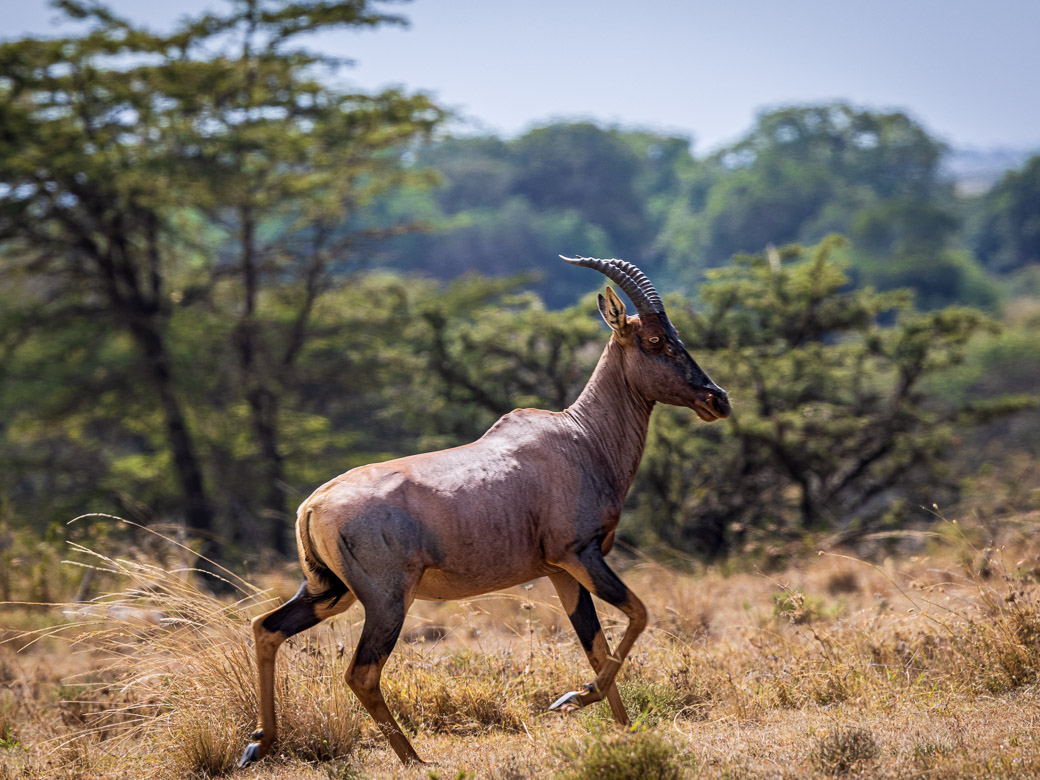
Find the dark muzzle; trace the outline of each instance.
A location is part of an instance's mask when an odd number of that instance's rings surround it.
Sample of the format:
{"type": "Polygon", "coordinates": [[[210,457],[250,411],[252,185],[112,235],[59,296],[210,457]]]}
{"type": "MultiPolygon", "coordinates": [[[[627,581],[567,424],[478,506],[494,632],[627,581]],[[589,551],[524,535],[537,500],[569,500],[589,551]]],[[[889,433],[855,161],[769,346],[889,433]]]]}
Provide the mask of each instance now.
{"type": "Polygon", "coordinates": [[[731,405],[726,391],[716,385],[712,384],[699,394],[698,402],[695,408],[701,418],[707,421],[728,417],[731,411],[731,405]]]}

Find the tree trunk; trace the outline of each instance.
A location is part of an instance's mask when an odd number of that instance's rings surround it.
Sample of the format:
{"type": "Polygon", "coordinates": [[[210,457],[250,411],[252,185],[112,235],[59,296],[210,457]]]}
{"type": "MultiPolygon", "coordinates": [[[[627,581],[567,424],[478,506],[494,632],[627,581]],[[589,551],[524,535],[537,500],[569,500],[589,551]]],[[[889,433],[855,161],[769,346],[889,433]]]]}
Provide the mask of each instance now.
{"type": "Polygon", "coordinates": [[[260,451],[262,486],[259,491],[262,504],[260,515],[268,520],[268,544],[273,551],[284,557],[288,555],[290,546],[287,532],[289,524],[287,485],[284,472],[284,459],[280,452],[278,423],[280,399],[276,391],[270,387],[271,382],[264,377],[262,367],[258,366],[256,310],[259,287],[259,273],[255,240],[255,216],[251,207],[247,205],[240,209],[241,229],[241,266],[243,285],[243,311],[236,332],[239,359],[254,431],[260,451]]]}
{"type": "Polygon", "coordinates": [[[209,558],[219,552],[220,546],[214,532],[214,514],[204,486],[202,472],[182,408],[175,391],[172,363],[160,326],[164,316],[159,220],[153,211],[131,207],[108,214],[109,203],[102,198],[84,199],[85,205],[106,215],[95,217],[97,223],[106,223],[105,242],[97,241],[89,227],[80,227],[75,246],[96,265],[98,278],[116,318],[125,326],[140,349],[148,379],[155,390],[164,419],[164,426],[181,494],[185,522],[188,528],[202,538],[202,554],[209,558]],[[133,251],[131,237],[143,234],[145,249],[142,253],[133,251]]]}
{"type": "Polygon", "coordinates": [[[214,535],[213,511],[204,487],[203,477],[183,412],[174,390],[170,360],[167,348],[153,320],[142,312],[128,317],[128,325],[142,352],[149,378],[157,394],[164,417],[165,428],[183,501],[187,527],[203,537],[204,551],[213,552],[219,548],[214,535]]]}
{"type": "Polygon", "coordinates": [[[284,557],[290,553],[289,534],[288,492],[284,469],[284,459],[279,450],[278,427],[279,397],[269,390],[256,384],[248,393],[254,428],[262,458],[263,487],[260,491],[264,505],[263,513],[269,520],[269,542],[272,550],[284,557]]]}

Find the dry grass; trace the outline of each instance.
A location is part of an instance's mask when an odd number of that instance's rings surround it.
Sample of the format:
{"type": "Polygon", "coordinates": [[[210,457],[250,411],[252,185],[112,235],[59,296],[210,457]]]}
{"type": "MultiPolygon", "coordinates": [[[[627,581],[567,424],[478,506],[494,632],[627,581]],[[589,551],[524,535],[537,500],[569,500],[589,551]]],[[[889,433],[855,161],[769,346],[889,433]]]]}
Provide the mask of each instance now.
{"type": "MultiPolygon", "coordinates": [[[[363,616],[360,608],[288,642],[280,655],[278,696],[281,733],[275,755],[238,776],[267,778],[526,777],[1014,777],[1040,774],[1040,746],[1035,729],[1040,707],[1040,545],[1029,518],[986,529],[946,523],[918,554],[868,563],[840,554],[821,555],[775,575],[704,570],[686,575],[645,560],[629,564],[623,575],[652,611],[652,627],[639,641],[623,672],[620,688],[638,727],[627,734],[614,726],[604,704],[567,717],[545,711],[552,698],[591,679],[591,672],[546,581],[459,605],[418,604],[384,676],[387,698],[421,754],[437,764],[405,773],[342,681],[363,616]]],[[[0,777],[207,777],[231,773],[257,717],[249,618],[291,591],[288,579],[270,579],[271,592],[236,580],[237,599],[216,598],[198,588],[193,574],[148,563],[97,556],[94,565],[123,583],[119,593],[40,618],[8,610],[2,628],[30,624],[0,647],[0,777]]],[[[608,633],[618,633],[618,616],[600,608],[608,633]]]]}

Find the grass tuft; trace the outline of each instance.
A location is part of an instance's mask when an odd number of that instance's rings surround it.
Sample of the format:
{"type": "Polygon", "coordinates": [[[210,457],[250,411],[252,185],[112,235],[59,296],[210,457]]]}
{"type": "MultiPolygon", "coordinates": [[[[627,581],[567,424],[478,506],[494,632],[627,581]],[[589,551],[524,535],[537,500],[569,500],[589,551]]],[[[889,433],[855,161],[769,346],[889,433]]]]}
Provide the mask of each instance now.
{"type": "Polygon", "coordinates": [[[868,730],[856,727],[839,727],[814,740],[810,753],[812,764],[820,772],[829,775],[843,775],[851,772],[864,770],[878,757],[880,750],[873,734],[868,730]]]}
{"type": "Polygon", "coordinates": [[[365,770],[354,761],[350,760],[336,759],[324,764],[322,768],[324,773],[325,780],[365,780],[366,774],[365,770]]]}
{"type": "Polygon", "coordinates": [[[347,759],[353,755],[361,739],[362,725],[370,721],[344,680],[350,657],[344,650],[345,638],[339,625],[329,631],[292,640],[282,647],[278,658],[276,695],[280,728],[277,750],[307,761],[326,761],[347,759]]]}
{"type": "Polygon", "coordinates": [[[221,777],[231,772],[235,766],[242,747],[240,730],[236,724],[221,716],[221,710],[213,711],[207,708],[194,713],[181,711],[176,712],[172,718],[170,734],[175,765],[184,776],[196,778],[221,777]]]}
{"type": "Polygon", "coordinates": [[[556,749],[567,765],[558,775],[559,780],[645,780],[652,778],[663,780],[678,780],[692,761],[689,757],[681,756],[677,748],[659,732],[638,728],[618,733],[594,734],[566,744],[556,749]]]}
{"type": "MultiPolygon", "coordinates": [[[[618,685],[622,700],[631,719],[637,728],[641,727],[652,728],[663,722],[669,722],[683,707],[683,699],[679,690],[670,682],[650,679],[640,675],[626,675],[626,679],[618,685]]],[[[614,728],[615,722],[609,708],[605,701],[580,711],[579,716],[584,724],[591,730],[614,728]]]]}
{"type": "Polygon", "coordinates": [[[522,731],[530,710],[520,694],[515,668],[492,655],[460,652],[438,663],[398,663],[384,674],[384,683],[390,708],[399,714],[401,723],[408,728],[460,734],[473,734],[492,729],[514,732],[522,731]]]}
{"type": "MultiPolygon", "coordinates": [[[[207,593],[196,573],[92,554],[98,569],[124,580],[124,589],[85,604],[66,605],[65,614],[74,620],[64,632],[71,649],[89,648],[95,668],[59,685],[59,712],[73,732],[104,739],[126,759],[153,760],[156,747],[182,776],[217,777],[232,771],[257,721],[256,669],[248,618],[273,602],[267,593],[240,580],[233,582],[238,598],[231,601],[207,593]]],[[[350,757],[360,739],[362,715],[343,679],[349,657],[343,659],[342,642],[324,640],[287,643],[280,654],[278,668],[279,752],[310,760],[320,761],[350,757]]]]}
{"type": "Polygon", "coordinates": [[[0,750],[11,750],[20,746],[16,728],[19,723],[18,711],[19,703],[17,698],[12,691],[0,689],[0,750]]]}

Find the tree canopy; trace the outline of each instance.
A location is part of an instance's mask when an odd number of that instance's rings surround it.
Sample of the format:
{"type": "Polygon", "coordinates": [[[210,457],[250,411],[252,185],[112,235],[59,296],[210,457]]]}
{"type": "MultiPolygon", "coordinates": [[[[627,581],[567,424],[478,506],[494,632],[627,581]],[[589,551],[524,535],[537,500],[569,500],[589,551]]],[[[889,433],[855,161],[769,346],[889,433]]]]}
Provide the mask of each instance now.
{"type": "Polygon", "coordinates": [[[384,207],[388,213],[426,221],[431,231],[397,240],[379,262],[389,268],[425,271],[445,280],[470,270],[504,276],[517,271],[532,272],[532,287],[552,306],[565,306],[588,288],[580,275],[553,268],[556,253],[623,257],[638,263],[654,276],[694,293],[706,269],[726,264],[735,253],[762,251],[767,244],[815,243],[834,231],[850,238],[850,282],[886,289],[914,288],[920,306],[934,308],[961,302],[996,311],[1000,293],[972,250],[979,203],[959,201],[943,163],[949,149],[906,113],[882,113],[838,103],[777,109],[761,114],[754,128],[735,143],[701,159],[694,156],[689,138],[575,122],[535,128],[515,139],[448,137],[422,149],[418,158],[441,174],[441,185],[422,194],[398,194],[384,207]]]}
{"type": "Polygon", "coordinates": [[[1040,154],[1031,158],[1022,169],[1009,171],[982,200],[981,225],[974,239],[974,249],[981,261],[987,268],[997,271],[1013,271],[1027,266],[1040,264],[1040,154]]]}
{"type": "Polygon", "coordinates": [[[701,159],[683,136],[570,121],[539,127],[512,139],[442,136],[443,111],[426,95],[396,90],[361,95],[327,78],[339,63],[302,47],[307,35],[334,27],[375,28],[404,21],[373,0],[230,0],[223,9],[186,18],[168,33],[145,30],[96,3],[60,0],[59,9],[88,26],[82,35],[0,41],[0,514],[39,529],[89,510],[112,511],[150,523],[171,522],[226,555],[290,554],[293,505],[315,485],[354,465],[473,440],[513,406],[566,407],[583,387],[606,338],[587,293],[599,284],[557,260],[558,253],[630,258],[675,296],[669,308],[692,350],[736,399],[732,420],[705,428],[680,410],[658,412],[630,507],[637,519],[630,535],[710,555],[807,533],[863,534],[904,518],[925,483],[931,498],[959,495],[970,467],[956,449],[979,421],[1005,420],[975,440],[988,448],[1001,434],[1028,458],[1035,426],[1006,427],[1033,379],[1036,320],[1020,299],[1009,305],[1010,334],[993,336],[994,321],[967,303],[997,315],[1009,292],[1028,288],[1039,158],[978,199],[958,198],[941,165],[946,148],[906,114],[872,112],[840,103],[765,111],[744,139],[701,159]]]}
{"type": "MultiPolygon", "coordinates": [[[[139,370],[161,407],[166,440],[190,528],[212,537],[215,520],[192,425],[181,398],[169,328],[175,308],[209,304],[233,278],[241,302],[234,331],[241,385],[253,413],[252,425],[268,465],[269,510],[283,527],[286,509],[277,437],[278,383],[302,346],[315,300],[333,282],[332,267],[348,259],[350,245],[376,226],[351,224],[349,216],[374,197],[413,177],[398,164],[404,146],[430,132],[442,115],[426,97],[390,91],[374,97],[335,90],[317,79],[316,68],[329,60],[292,45],[300,35],[339,26],[368,27],[401,20],[374,11],[369,2],[275,2],[232,0],[229,11],[184,19],[172,33],[159,35],[134,26],[99,4],[62,0],[57,6],[70,17],[89,21],[92,29],[82,36],[50,39],[32,38],[0,43],[0,169],[5,172],[0,198],[0,239],[5,245],[4,275],[32,277],[38,294],[19,316],[25,319],[101,315],[128,334],[137,348],[139,370]],[[298,282],[280,291],[296,308],[277,336],[261,337],[263,279],[289,276],[298,282]],[[220,232],[235,236],[236,250],[218,240],[220,232]]],[[[276,550],[287,551],[284,531],[277,532],[276,550]]]]}

